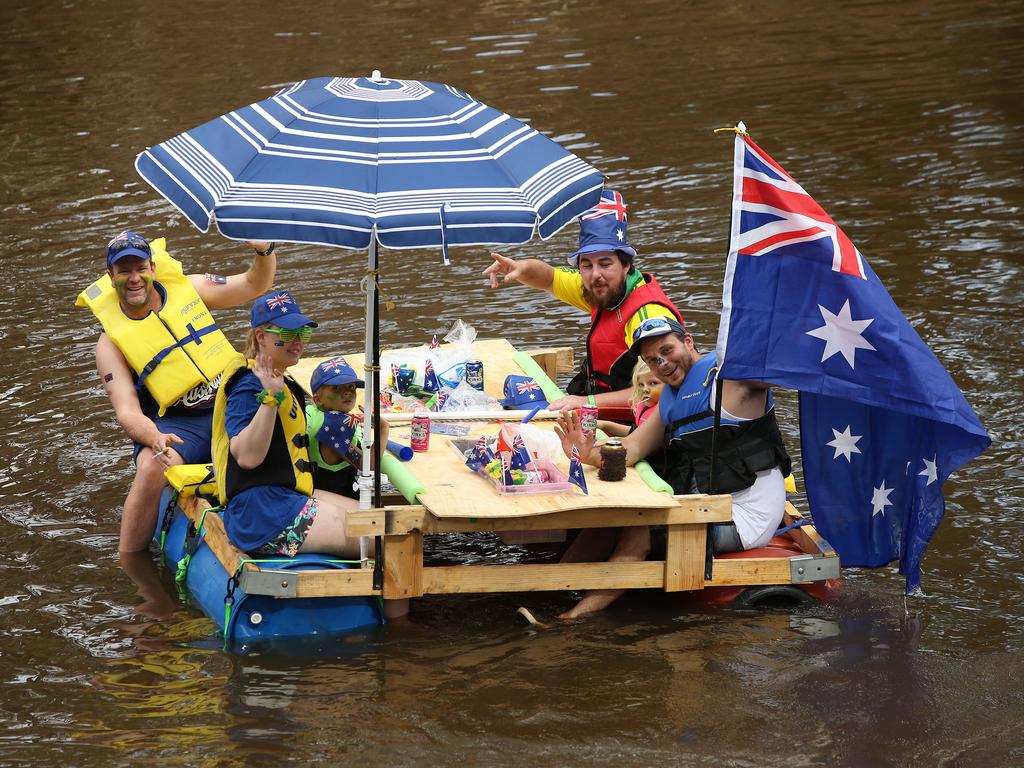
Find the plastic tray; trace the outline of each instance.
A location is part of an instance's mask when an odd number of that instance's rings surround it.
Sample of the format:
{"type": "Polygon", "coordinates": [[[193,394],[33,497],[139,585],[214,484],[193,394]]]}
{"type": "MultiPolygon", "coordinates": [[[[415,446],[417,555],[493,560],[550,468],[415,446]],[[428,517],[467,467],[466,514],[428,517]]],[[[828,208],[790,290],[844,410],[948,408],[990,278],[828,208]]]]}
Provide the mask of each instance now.
{"type": "MultiPolygon", "coordinates": [[[[572,490],[574,486],[560,469],[550,461],[539,459],[535,459],[534,464],[537,469],[547,471],[551,480],[543,483],[524,485],[505,485],[483,471],[476,472],[493,484],[501,495],[512,495],[565,492],[572,490]]],[[[478,439],[449,439],[449,443],[465,462],[468,451],[475,447],[478,439]]]]}

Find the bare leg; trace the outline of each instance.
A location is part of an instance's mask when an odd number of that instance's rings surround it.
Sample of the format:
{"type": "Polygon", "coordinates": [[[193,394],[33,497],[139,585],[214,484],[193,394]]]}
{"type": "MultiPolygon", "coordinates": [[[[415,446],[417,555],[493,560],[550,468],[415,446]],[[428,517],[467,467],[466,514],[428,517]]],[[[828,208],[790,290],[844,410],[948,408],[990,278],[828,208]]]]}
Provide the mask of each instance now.
{"type": "MultiPolygon", "coordinates": [[[[354,559],[359,557],[359,537],[348,537],[346,533],[347,513],[358,508],[358,501],[325,491],[317,490],[313,493],[318,503],[317,514],[299,551],[306,552],[319,552],[338,555],[342,557],[354,559]]],[[[384,612],[386,617],[390,619],[398,618],[407,614],[409,610],[409,600],[384,600],[384,612]]],[[[373,544],[371,540],[371,556],[373,553],[373,544]]]]}
{"type": "MultiPolygon", "coordinates": [[[[650,548],[650,529],[645,526],[622,528],[614,550],[608,560],[610,562],[639,562],[645,560],[650,548]]],[[[577,605],[556,617],[565,620],[570,620],[605,609],[627,591],[623,589],[588,590],[577,605]]]]}
{"type": "Polygon", "coordinates": [[[138,594],[144,601],[133,609],[138,613],[155,620],[165,620],[171,617],[180,604],[168,593],[161,580],[151,555],[147,552],[122,552],[120,554],[120,564],[124,573],[130,578],[137,588],[138,594]]]}
{"type": "Polygon", "coordinates": [[[614,550],[619,533],[619,528],[599,528],[597,529],[582,529],[564,553],[560,562],[602,562],[608,559],[614,550]]]}
{"type": "Polygon", "coordinates": [[[347,511],[358,509],[357,501],[327,491],[316,490],[314,494],[318,507],[316,517],[307,532],[299,551],[325,553],[347,558],[358,558],[358,538],[348,538],[346,531],[347,511]]]}
{"type": "MultiPolygon", "coordinates": [[[[164,474],[165,466],[158,461],[150,448],[144,447],[140,451],[136,460],[136,475],[125,501],[120,530],[119,552],[124,553],[145,551],[154,534],[160,496],[167,483],[164,474]]],[[[176,451],[170,450],[169,455],[169,463],[173,465],[182,464],[183,460],[176,451]]]]}

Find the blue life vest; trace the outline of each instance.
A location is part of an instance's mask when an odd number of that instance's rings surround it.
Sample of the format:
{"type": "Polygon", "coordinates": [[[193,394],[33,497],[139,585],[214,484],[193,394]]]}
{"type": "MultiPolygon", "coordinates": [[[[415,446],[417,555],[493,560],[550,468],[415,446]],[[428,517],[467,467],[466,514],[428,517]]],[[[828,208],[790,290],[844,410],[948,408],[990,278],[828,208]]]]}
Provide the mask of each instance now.
{"type": "Polygon", "coordinates": [[[676,493],[691,493],[695,484],[699,492],[730,493],[750,487],[756,481],[756,473],[779,466],[785,476],[791,472],[791,461],[785,448],[775,419],[772,395],[768,391],[765,414],[757,419],[739,421],[722,415],[716,447],[718,458],[716,466],[714,489],[710,489],[711,450],[714,419],[711,397],[717,377],[716,359],[708,354],[693,365],[679,388],[665,386],[660,399],[660,414],[665,427],[665,438],[671,471],[668,479],[676,493]]]}

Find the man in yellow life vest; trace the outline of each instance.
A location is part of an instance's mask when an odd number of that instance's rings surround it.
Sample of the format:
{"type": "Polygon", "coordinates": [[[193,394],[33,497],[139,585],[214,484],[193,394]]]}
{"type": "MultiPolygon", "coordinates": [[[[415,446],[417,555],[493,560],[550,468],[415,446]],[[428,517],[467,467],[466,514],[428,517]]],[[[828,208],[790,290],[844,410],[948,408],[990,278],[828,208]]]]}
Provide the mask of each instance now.
{"type": "Polygon", "coordinates": [[[120,425],[135,444],[136,475],[125,502],[120,531],[119,551],[123,554],[145,550],[154,532],[159,499],[166,482],[163,471],[177,463],[210,463],[212,409],[224,366],[236,353],[211,317],[209,310],[238,306],[270,290],[277,269],[273,243],[249,242],[256,254],[248,271],[233,275],[185,275],[180,264],[166,252],[163,237],[151,242],[128,230],[113,238],[106,246],[107,273],[79,295],[78,306],[88,306],[104,326],[96,347],[96,367],[120,425]]]}

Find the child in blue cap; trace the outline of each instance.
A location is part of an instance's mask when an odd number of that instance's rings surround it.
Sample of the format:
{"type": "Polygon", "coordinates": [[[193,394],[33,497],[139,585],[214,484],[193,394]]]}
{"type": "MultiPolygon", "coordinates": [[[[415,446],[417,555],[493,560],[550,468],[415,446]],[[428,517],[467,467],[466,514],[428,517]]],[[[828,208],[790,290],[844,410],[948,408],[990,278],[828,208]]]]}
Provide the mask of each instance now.
{"type": "MultiPolygon", "coordinates": [[[[310,459],[313,464],[314,487],[355,499],[359,496],[355,483],[362,459],[362,415],[351,413],[357,403],[357,388],[364,387],[364,383],[342,356],[322,361],[313,372],[310,382],[313,402],[305,406],[310,459]]],[[[387,444],[388,425],[381,421],[379,440],[382,446],[387,444]]]]}

